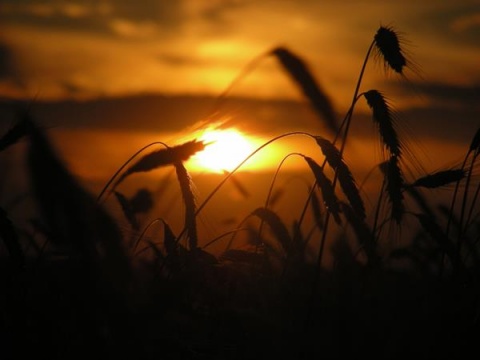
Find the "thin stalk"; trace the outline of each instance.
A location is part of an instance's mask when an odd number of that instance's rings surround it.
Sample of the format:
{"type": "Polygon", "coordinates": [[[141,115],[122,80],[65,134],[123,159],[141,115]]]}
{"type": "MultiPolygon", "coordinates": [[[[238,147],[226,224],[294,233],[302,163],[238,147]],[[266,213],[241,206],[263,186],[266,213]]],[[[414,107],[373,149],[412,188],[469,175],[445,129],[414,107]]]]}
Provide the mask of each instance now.
{"type": "Polygon", "coordinates": [[[476,202],[480,193],[480,185],[478,185],[475,192],[469,211],[468,215],[465,222],[465,229],[467,229],[470,225],[472,221],[473,212],[475,207],[476,202]]]}
{"type": "Polygon", "coordinates": [[[224,237],[234,234],[233,235],[241,231],[248,231],[249,229],[245,227],[238,227],[238,228],[228,231],[216,237],[201,247],[199,247],[203,250],[204,250],[208,247],[224,237]]]}
{"type": "Polygon", "coordinates": [[[320,275],[321,265],[326,238],[324,234],[328,233],[328,228],[330,216],[330,212],[328,210],[325,215],[324,227],[320,244],[320,247],[316,263],[314,278],[312,282],[310,297],[307,309],[307,312],[305,320],[304,331],[306,333],[313,321],[312,317],[313,313],[313,304],[316,297],[317,292],[317,288],[320,275]]]}
{"type": "MultiPolygon", "coordinates": [[[[314,302],[316,295],[317,284],[318,282],[322,259],[324,246],[330,218],[330,214],[327,210],[325,217],[324,228],[320,244],[320,248],[317,260],[316,269],[311,291],[310,299],[309,301],[305,326],[304,331],[308,330],[312,316],[314,302]]],[[[363,77],[369,57],[375,43],[374,39],[369,47],[363,63],[353,96],[351,105],[344,121],[345,123],[345,127],[342,144],[340,151],[340,155],[343,156],[347,137],[349,130],[354,107],[358,98],[358,94],[363,77]]],[[[335,189],[338,176],[337,168],[335,172],[333,183],[333,188],[335,189]]],[[[323,165],[325,164],[326,160],[325,160],[323,165]]]]}
{"type": "MultiPolygon", "coordinates": [[[[457,180],[456,184],[449,211],[449,215],[446,228],[446,235],[449,236],[450,229],[452,221],[454,208],[457,196],[458,196],[459,187],[461,180],[457,180]]],[[[462,164],[461,169],[463,170],[465,167],[470,153],[467,153],[462,164]]]]}
{"type": "MultiPolygon", "coordinates": [[[[306,215],[306,212],[308,208],[312,196],[314,191],[317,184],[316,179],[305,202],[301,214],[299,218],[298,226],[301,227],[302,224],[306,215]]],[[[339,131],[334,138],[331,144],[335,144],[339,137],[341,131],[345,125],[349,114],[353,111],[352,107],[351,107],[344,118],[339,128],[339,131]]],[[[321,166],[322,170],[323,170],[325,166],[327,161],[326,158],[325,158],[321,166]]],[[[296,237],[294,237],[294,242],[296,239],[296,237]]]]}
{"type": "Polygon", "coordinates": [[[366,66],[372,50],[375,44],[375,40],[373,40],[369,47],[369,48],[365,57],[355,89],[352,100],[352,105],[351,103],[349,114],[347,118],[345,131],[344,132],[343,140],[340,151],[340,154],[343,155],[344,150],[346,143],[348,133],[355,104],[358,99],[358,95],[362,80],[365,72],[366,66]]]}
{"type": "MultiPolygon", "coordinates": [[[[352,103],[345,119],[345,128],[341,146],[340,151],[340,156],[343,157],[344,149],[345,151],[346,142],[350,126],[354,108],[356,103],[358,99],[358,94],[363,77],[369,57],[375,43],[375,39],[370,45],[370,46],[365,57],[355,89],[354,94],[352,99],[352,103]]],[[[338,178],[338,173],[336,168],[333,181],[333,189],[335,189],[338,178]]],[[[324,243],[326,235],[326,230],[322,234],[322,238],[321,242],[324,243]]],[[[329,217],[326,217],[325,230],[327,229],[329,217]]],[[[321,262],[321,258],[318,261],[319,265],[321,262]]],[[[319,252],[319,257],[321,254],[319,252]]]]}
{"type": "Polygon", "coordinates": [[[231,91],[239,82],[251,72],[255,69],[260,62],[264,58],[269,55],[270,51],[262,53],[248,63],[236,77],[230,82],[228,86],[217,98],[214,103],[212,108],[209,112],[210,116],[216,113],[223,103],[228,95],[231,91]]]}
{"type": "MultiPolygon", "coordinates": [[[[449,211],[449,216],[447,221],[446,230],[446,234],[447,238],[449,236],[452,222],[454,209],[459,190],[459,188],[461,180],[458,180],[456,183],[449,211]]],[[[441,258],[440,266],[439,271],[439,276],[442,277],[443,275],[444,270],[445,266],[445,260],[446,256],[445,252],[443,252],[441,258]]],[[[470,154],[470,150],[466,155],[463,161],[461,168],[462,170],[465,168],[468,158],[470,154]]],[[[459,229],[459,232],[461,232],[461,229],[459,229]]],[[[461,228],[461,224],[460,222],[460,226],[461,228]]]]}
{"type": "MultiPolygon", "coordinates": [[[[285,156],[277,167],[271,183],[269,189],[268,193],[266,198],[264,207],[267,208],[269,204],[270,199],[273,189],[275,183],[281,168],[286,160],[291,156],[297,155],[298,156],[303,156],[303,154],[294,152],[296,153],[291,153],[285,156]]],[[[262,219],[259,226],[258,233],[259,239],[263,230],[264,220],[262,219]]],[[[258,248],[257,250],[258,245],[257,244],[256,251],[257,252],[258,248]]]]}
{"type": "Polygon", "coordinates": [[[374,244],[376,241],[376,232],[378,224],[379,215],[380,213],[381,203],[383,199],[384,190],[386,181],[384,176],[383,180],[380,193],[378,199],[376,208],[375,213],[373,226],[372,231],[372,240],[374,244]]]}
{"type": "Polygon", "coordinates": [[[128,164],[137,156],[142,152],[151,146],[160,144],[167,148],[168,148],[168,145],[162,142],[153,142],[143,147],[131,156],[114,174],[106,184],[102,190],[99,194],[97,198],[97,202],[99,202],[105,192],[113,181],[128,164]]]}
{"type": "MultiPolygon", "coordinates": [[[[340,152],[341,156],[343,156],[345,145],[350,123],[354,108],[360,96],[358,94],[361,82],[366,66],[366,64],[374,44],[373,41],[368,51],[361,70],[360,76],[357,82],[355,90],[355,94],[353,98],[352,103],[348,111],[343,120],[338,132],[334,138],[331,144],[335,144],[338,139],[343,128],[345,126],[343,141],[340,152]]],[[[305,203],[299,221],[299,227],[303,223],[311,196],[312,196],[316,185],[316,181],[305,203]]],[[[321,168],[323,169],[326,163],[326,159],[322,162],[321,168]]],[[[333,183],[335,188],[337,174],[335,173],[335,177],[333,183]]]]}
{"type": "Polygon", "coordinates": [[[471,165],[467,177],[463,196],[459,224],[460,228],[459,231],[459,235],[457,241],[456,257],[456,261],[454,271],[458,270],[459,263],[461,256],[460,254],[462,246],[464,233],[465,233],[466,223],[464,227],[464,221],[467,201],[468,199],[469,187],[471,180],[473,169],[474,163],[476,159],[476,156],[472,156],[471,165]]]}
{"type": "Polygon", "coordinates": [[[144,229],[133,245],[132,248],[132,253],[136,256],[135,252],[139,244],[145,235],[146,233],[150,228],[152,226],[156,223],[159,222],[165,223],[164,219],[160,218],[155,218],[157,219],[152,220],[144,229]]]}
{"type": "MultiPolygon", "coordinates": [[[[295,132],[290,132],[279,135],[269,140],[260,146],[251,153],[239,164],[230,172],[226,175],[220,183],[213,189],[202,203],[198,207],[194,215],[197,216],[201,211],[213,197],[228,180],[231,176],[251,158],[260,151],[272,143],[276,141],[290,136],[301,135],[307,136],[314,139],[314,136],[308,132],[298,131],[293,131],[295,132]]],[[[178,242],[186,231],[186,227],[184,227],[177,239],[178,242]]]]}

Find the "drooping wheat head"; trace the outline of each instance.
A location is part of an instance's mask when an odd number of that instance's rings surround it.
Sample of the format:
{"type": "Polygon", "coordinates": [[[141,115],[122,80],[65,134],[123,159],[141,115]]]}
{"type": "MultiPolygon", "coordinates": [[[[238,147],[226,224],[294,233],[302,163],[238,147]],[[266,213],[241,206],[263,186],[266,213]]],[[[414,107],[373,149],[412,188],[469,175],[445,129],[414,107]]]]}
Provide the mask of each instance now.
{"type": "Polygon", "coordinates": [[[436,188],[447,186],[460,181],[466,177],[467,171],[463,168],[458,169],[441,170],[431,173],[417,179],[411,184],[408,186],[417,187],[422,187],[431,189],[436,188]]]}
{"type": "Polygon", "coordinates": [[[394,127],[395,121],[395,117],[385,96],[377,90],[369,90],[363,94],[369,106],[372,110],[372,118],[377,127],[381,137],[384,148],[392,155],[399,157],[402,155],[402,147],[396,130],[394,127]]]}
{"type": "Polygon", "coordinates": [[[187,160],[196,153],[205,149],[206,144],[202,141],[193,140],[179,145],[168,147],[155,151],[144,156],[138,161],[124,172],[117,182],[117,185],[127,177],[134,173],[147,172],[164,166],[173,165],[177,162],[181,162],[187,160]]]}
{"type": "Polygon", "coordinates": [[[374,237],[372,231],[364,219],[359,218],[357,214],[350,205],[344,202],[340,202],[341,210],[348,222],[351,226],[355,234],[357,241],[362,249],[366,255],[370,265],[377,264],[379,263],[380,259],[376,251],[376,245],[374,241],[373,242],[374,237]]]}
{"type": "Polygon", "coordinates": [[[335,147],[335,145],[328,140],[319,136],[315,137],[317,143],[320,147],[326,159],[326,161],[335,172],[341,188],[354,210],[360,218],[364,219],[366,215],[364,203],[361,197],[353,175],[348,166],[343,159],[341,152],[335,147]]]}
{"type": "Polygon", "coordinates": [[[277,58],[287,72],[300,88],[305,96],[319,115],[323,118],[326,123],[328,129],[335,135],[339,129],[337,122],[337,117],[334,110],[333,105],[329,97],[312,74],[305,62],[298,56],[293,53],[285,47],[277,47],[270,52],[277,58]]]}
{"type": "Polygon", "coordinates": [[[5,133],[0,139],[0,151],[2,151],[18,142],[20,140],[31,133],[33,124],[28,118],[27,114],[23,114],[22,118],[5,133]]]}
{"type": "Polygon", "coordinates": [[[196,203],[194,195],[192,188],[192,183],[191,178],[187,170],[181,161],[176,161],[174,164],[184,203],[185,209],[185,227],[187,230],[189,241],[189,247],[191,251],[197,248],[198,241],[196,221],[196,203]]]}
{"type": "Polygon", "coordinates": [[[317,185],[321,192],[326,209],[334,217],[336,224],[341,224],[341,219],[339,215],[340,210],[337,197],[334,190],[333,185],[329,178],[324,174],[322,167],[318,164],[310,157],[304,156],[304,158],[311,170],[315,178],[317,185]]]}
{"type": "Polygon", "coordinates": [[[294,250],[293,241],[290,235],[286,226],[280,216],[275,212],[267,208],[259,207],[252,212],[250,216],[255,216],[259,218],[264,222],[268,224],[273,233],[276,240],[283,250],[287,258],[294,255],[294,250]]]}
{"type": "Polygon", "coordinates": [[[388,196],[390,202],[391,208],[391,218],[396,221],[399,226],[401,222],[405,211],[403,191],[404,185],[404,180],[401,169],[399,163],[399,158],[393,154],[388,161],[384,163],[381,168],[384,173],[385,179],[385,190],[388,196]]]}

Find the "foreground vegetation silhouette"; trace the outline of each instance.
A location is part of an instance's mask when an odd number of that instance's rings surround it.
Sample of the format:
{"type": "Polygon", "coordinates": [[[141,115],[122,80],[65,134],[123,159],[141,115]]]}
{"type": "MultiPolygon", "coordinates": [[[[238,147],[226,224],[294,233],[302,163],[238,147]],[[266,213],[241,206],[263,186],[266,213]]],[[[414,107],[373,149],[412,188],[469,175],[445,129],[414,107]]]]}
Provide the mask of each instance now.
{"type": "Polygon", "coordinates": [[[367,65],[372,56],[383,63],[386,69],[404,78],[407,69],[415,70],[414,64],[405,54],[401,38],[395,29],[381,26],[375,34],[364,60],[348,112],[340,122],[327,95],[301,58],[286,48],[276,48],[262,56],[276,58],[316,111],[331,136],[301,132],[282,133],[262,145],[225,177],[201,204],[196,202],[186,160],[209,145],[195,140],[172,146],[159,142],[140,149],[114,174],[97,197],[85,190],[60,160],[44,131],[28,112],[19,112],[18,122],[0,138],[0,152],[17,145],[23,139],[27,144],[26,156],[31,196],[38,214],[23,228],[12,222],[8,207],[0,208],[1,266],[1,359],[23,357],[71,359],[91,356],[142,359],[281,359],[346,358],[354,355],[385,359],[464,357],[478,352],[480,301],[479,215],[477,201],[480,185],[475,183],[476,161],[480,151],[480,131],[475,134],[461,164],[432,173],[414,175],[420,167],[407,139],[401,137],[396,115],[381,90],[361,88],[367,65]],[[302,136],[318,145],[318,154],[301,154],[292,149],[291,155],[303,159],[314,180],[304,206],[293,224],[287,224],[273,208],[275,181],[283,162],[275,174],[265,202],[227,232],[213,239],[200,238],[196,227],[199,213],[247,160],[281,138],[302,136]],[[379,138],[384,159],[374,170],[383,175],[374,207],[365,204],[360,183],[343,157],[358,101],[367,101],[379,138]],[[168,222],[158,215],[147,225],[139,221],[139,215],[150,211],[163,199],[142,188],[130,199],[119,190],[125,178],[162,167],[174,169],[184,207],[183,230],[176,234],[168,222]],[[126,237],[124,229],[105,206],[106,198],[117,201],[134,237],[126,237]],[[447,206],[433,203],[428,191],[442,187],[452,191],[447,206]],[[420,226],[411,239],[396,242],[407,222],[420,226]],[[209,246],[222,240],[229,244],[221,254],[209,253],[209,246]],[[314,230],[304,228],[307,210],[313,214],[314,230]],[[236,248],[234,237],[246,233],[247,245],[236,248]],[[325,251],[329,251],[334,260],[331,268],[324,265],[325,251]],[[158,224],[154,238],[144,234],[158,224]],[[161,148],[142,155],[154,145],[161,148]]]}

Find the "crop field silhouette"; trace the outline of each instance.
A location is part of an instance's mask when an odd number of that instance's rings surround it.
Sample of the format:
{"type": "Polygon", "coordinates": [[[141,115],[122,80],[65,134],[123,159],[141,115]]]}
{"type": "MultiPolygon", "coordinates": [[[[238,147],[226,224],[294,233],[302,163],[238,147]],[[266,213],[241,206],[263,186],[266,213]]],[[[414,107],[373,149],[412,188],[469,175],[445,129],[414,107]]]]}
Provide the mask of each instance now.
{"type": "MultiPolygon", "coordinates": [[[[429,358],[464,358],[478,353],[480,302],[480,238],[478,163],[480,152],[480,129],[469,139],[462,163],[426,173],[385,93],[380,89],[362,87],[368,61],[376,61],[400,81],[409,81],[407,73],[419,71],[396,28],[380,26],[367,50],[347,113],[338,120],[327,89],[323,89],[302,57],[285,47],[277,47],[251,62],[232,84],[231,88],[266,57],[275,58],[329,132],[320,134],[300,130],[277,134],[258,147],[233,170],[226,172],[202,201],[197,199],[187,161],[211,145],[195,138],[176,145],[158,141],[138,149],[94,195],[69,171],[44,130],[28,109],[19,106],[14,125],[0,137],[0,156],[9,156],[10,150],[23,144],[29,189],[27,196],[35,210],[22,225],[14,222],[6,202],[0,202],[0,303],[2,310],[0,329],[1,359],[28,357],[55,359],[83,359],[87,357],[146,359],[297,359],[365,357],[382,359],[429,358]],[[255,205],[244,219],[234,218],[227,231],[209,238],[199,230],[199,216],[212,201],[227,202],[220,191],[229,184],[245,195],[251,190],[239,173],[245,163],[276,142],[295,137],[313,143],[318,151],[313,155],[292,148],[273,174],[265,201],[255,205]],[[375,201],[367,204],[363,191],[364,181],[346,160],[357,103],[364,102],[371,111],[371,118],[382,159],[372,170],[381,180],[374,189],[375,201]],[[291,191],[277,182],[285,160],[293,157],[302,161],[311,178],[306,199],[297,200],[302,205],[288,209],[293,222],[274,208],[281,192],[291,191]],[[158,209],[167,201],[169,193],[161,190],[167,183],[178,190],[177,201],[182,204],[182,213],[175,218],[182,228],[178,231],[158,209]],[[149,191],[139,182],[134,196],[127,196],[122,189],[123,183],[135,184],[136,176],[161,169],[167,175],[158,178],[158,192],[149,191]],[[438,188],[447,202],[437,203],[438,188]],[[107,204],[114,204],[119,211],[113,213],[107,204]],[[220,244],[220,250],[209,251],[220,244]]],[[[218,97],[217,107],[228,97],[230,88],[218,97]]]]}

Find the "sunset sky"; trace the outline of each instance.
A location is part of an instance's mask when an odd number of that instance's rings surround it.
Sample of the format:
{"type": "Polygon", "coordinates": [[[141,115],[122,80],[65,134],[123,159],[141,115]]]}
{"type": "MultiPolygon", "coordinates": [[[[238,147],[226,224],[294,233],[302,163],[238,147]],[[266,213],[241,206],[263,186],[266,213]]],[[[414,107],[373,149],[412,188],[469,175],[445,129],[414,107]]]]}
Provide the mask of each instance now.
{"type": "MultiPolygon", "coordinates": [[[[332,102],[341,119],[348,109],[364,58],[379,26],[392,26],[399,34],[410,65],[403,77],[384,72],[384,66],[372,57],[366,69],[361,91],[376,89],[384,93],[399,115],[397,123],[403,145],[419,143],[412,151],[428,172],[459,164],[480,124],[480,0],[333,1],[321,0],[84,0],[71,1],[49,0],[0,0],[0,110],[3,128],[12,124],[2,111],[12,98],[33,102],[32,113],[49,131],[54,143],[74,174],[93,183],[96,193],[132,154],[152,141],[161,141],[172,145],[191,140],[198,135],[192,129],[208,119],[208,108],[234,80],[251,61],[279,46],[285,47],[302,58],[332,102]]],[[[328,137],[299,89],[274,58],[266,56],[230,90],[229,106],[223,113],[225,123],[255,138],[258,144],[288,131],[308,131],[328,137]]],[[[360,183],[368,172],[382,161],[378,132],[371,120],[371,112],[364,101],[359,101],[344,157],[360,183]]],[[[300,153],[320,159],[322,155],[312,138],[294,137],[291,142],[280,141],[268,148],[276,157],[265,156],[252,173],[242,173],[251,189],[256,191],[254,206],[263,201],[274,171],[287,154],[300,153]],[[262,183],[249,175],[264,170],[262,183]]],[[[194,181],[203,197],[213,184],[206,169],[201,169],[194,181]]],[[[307,190],[304,180],[292,184],[294,200],[301,202],[307,190]]],[[[311,177],[303,158],[293,156],[286,161],[311,177]]],[[[21,176],[12,176],[12,184],[16,186],[21,176]]],[[[233,202],[239,193],[231,189],[233,202]]]]}
{"type": "MultiPolygon", "coordinates": [[[[322,83],[339,102],[349,98],[365,54],[375,32],[380,25],[394,25],[407,41],[407,50],[421,69],[423,80],[412,74],[412,82],[421,81],[422,87],[431,97],[441,97],[443,92],[451,91],[454,96],[478,90],[480,82],[480,2],[476,0],[442,1],[357,1],[277,0],[252,1],[246,0],[189,0],[167,1],[97,0],[93,1],[27,0],[0,0],[0,95],[15,97],[53,99],[124,95],[142,92],[203,93],[217,95],[224,90],[246,64],[257,56],[278,45],[286,46],[304,58],[322,83]]],[[[238,85],[237,94],[274,97],[290,97],[298,95],[273,62],[266,60],[244,85],[238,85]]],[[[383,73],[372,68],[370,79],[384,78],[383,73]]]]}
{"type": "MultiPolygon", "coordinates": [[[[376,88],[385,93],[398,110],[418,124],[426,136],[432,135],[432,125],[442,139],[470,136],[478,126],[480,107],[480,0],[439,1],[435,0],[375,1],[265,0],[178,0],[174,1],[92,0],[88,1],[32,0],[0,0],[0,97],[42,101],[113,99],[145,94],[204,96],[218,97],[250,61],[277,46],[284,46],[303,58],[340,113],[348,108],[364,57],[376,31],[381,25],[394,27],[402,37],[405,51],[414,65],[405,72],[406,79],[383,72],[383,65],[371,59],[363,83],[364,89],[376,88]]],[[[231,95],[274,100],[306,100],[274,59],[266,56],[255,69],[232,88],[231,95]]],[[[271,128],[280,131],[279,126],[301,126],[291,120],[299,115],[280,111],[278,106],[257,113],[252,121],[258,128],[268,123],[265,118],[276,119],[271,128]]],[[[162,114],[172,120],[163,122],[162,131],[202,119],[174,114],[175,110],[160,110],[162,114]]],[[[117,127],[128,112],[117,105],[108,107],[118,113],[85,113],[84,119],[115,119],[117,127]]],[[[64,106],[63,118],[79,117],[82,111],[64,106]]],[[[144,116],[136,110],[132,114],[139,117],[144,116]]],[[[95,112],[103,108],[97,104],[95,112]]]]}

